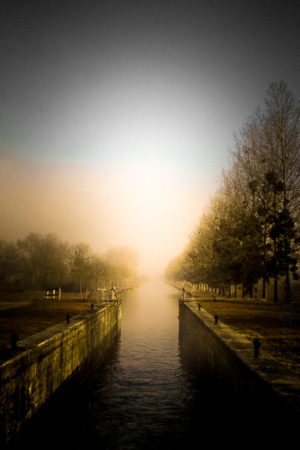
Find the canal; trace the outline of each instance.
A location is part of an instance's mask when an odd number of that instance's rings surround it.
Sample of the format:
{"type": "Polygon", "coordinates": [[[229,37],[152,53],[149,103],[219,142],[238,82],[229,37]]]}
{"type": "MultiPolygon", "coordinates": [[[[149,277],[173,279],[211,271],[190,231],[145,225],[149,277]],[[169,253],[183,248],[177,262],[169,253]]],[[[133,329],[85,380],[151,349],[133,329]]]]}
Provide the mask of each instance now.
{"type": "Polygon", "coordinates": [[[67,449],[80,450],[108,449],[117,450],[121,449],[192,448],[209,445],[258,442],[271,443],[274,436],[276,443],[283,436],[286,442],[291,435],[291,421],[287,422],[280,405],[272,401],[260,391],[243,389],[238,393],[225,376],[226,383],[206,367],[200,367],[196,349],[192,342],[183,344],[179,328],[179,291],[160,281],[152,281],[131,292],[123,299],[121,334],[105,360],[80,382],[72,383],[59,394],[38,416],[22,437],[19,448],[27,445],[34,449],[67,449]]]}

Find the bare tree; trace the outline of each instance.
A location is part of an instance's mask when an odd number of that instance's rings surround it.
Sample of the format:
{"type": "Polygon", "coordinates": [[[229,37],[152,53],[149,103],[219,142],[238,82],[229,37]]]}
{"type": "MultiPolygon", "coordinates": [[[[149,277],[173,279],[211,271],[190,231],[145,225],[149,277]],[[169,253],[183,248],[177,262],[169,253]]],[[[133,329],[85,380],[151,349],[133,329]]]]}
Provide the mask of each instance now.
{"type": "Polygon", "coordinates": [[[278,301],[278,275],[285,275],[285,301],[291,301],[290,282],[290,274],[296,277],[297,266],[300,201],[300,107],[284,82],[271,83],[266,93],[264,109],[258,109],[245,125],[236,138],[236,145],[232,155],[232,166],[228,171],[224,171],[220,188],[212,200],[208,212],[204,215],[181,260],[181,269],[176,268],[177,273],[184,273],[189,281],[196,278],[213,286],[217,286],[223,290],[225,285],[231,283],[242,283],[251,295],[253,284],[260,278],[264,279],[262,296],[266,297],[266,283],[270,277],[274,278],[274,301],[278,301]]]}
{"type": "Polygon", "coordinates": [[[76,280],[78,284],[80,294],[82,295],[83,287],[87,288],[87,283],[89,275],[90,267],[90,260],[91,254],[89,245],[81,243],[74,246],[73,251],[73,255],[71,263],[71,272],[76,280]]]}
{"type": "Polygon", "coordinates": [[[286,84],[282,81],[278,83],[271,83],[266,94],[264,110],[259,109],[242,130],[236,141],[236,150],[234,154],[234,161],[236,172],[239,172],[240,177],[234,176],[234,181],[243,197],[247,209],[252,209],[260,223],[263,232],[265,268],[264,287],[268,272],[274,279],[274,302],[278,301],[277,281],[279,274],[285,273],[285,280],[286,300],[290,301],[291,297],[290,288],[290,272],[296,273],[296,250],[297,236],[296,229],[299,224],[300,188],[300,107],[293,95],[288,89],[286,84]]]}

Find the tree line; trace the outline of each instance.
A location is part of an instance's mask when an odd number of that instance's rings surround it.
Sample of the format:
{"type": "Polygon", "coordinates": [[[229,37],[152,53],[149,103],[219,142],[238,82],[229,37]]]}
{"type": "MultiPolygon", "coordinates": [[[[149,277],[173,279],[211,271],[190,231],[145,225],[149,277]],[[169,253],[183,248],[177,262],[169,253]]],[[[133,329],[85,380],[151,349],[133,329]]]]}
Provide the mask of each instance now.
{"type": "Polygon", "coordinates": [[[46,289],[50,287],[60,287],[70,291],[78,291],[83,294],[87,289],[110,288],[112,284],[119,286],[136,282],[137,278],[138,255],[135,251],[127,247],[112,248],[102,255],[93,252],[90,246],[84,243],[72,244],[63,241],[55,234],[42,235],[37,233],[31,233],[24,238],[14,242],[0,241],[0,290],[46,289]]]}
{"type": "Polygon", "coordinates": [[[267,89],[263,107],[258,109],[236,136],[229,169],[223,171],[218,190],[213,197],[207,210],[203,215],[186,248],[181,255],[171,261],[166,270],[167,278],[175,280],[185,280],[195,284],[203,283],[224,293],[232,285],[242,285],[244,294],[253,296],[253,287],[260,279],[262,287],[261,297],[265,298],[267,284],[272,278],[274,302],[278,302],[278,278],[284,279],[284,300],[291,302],[291,279],[297,279],[299,250],[300,210],[300,108],[299,103],[283,81],[276,83],[271,83],[267,89]]]}

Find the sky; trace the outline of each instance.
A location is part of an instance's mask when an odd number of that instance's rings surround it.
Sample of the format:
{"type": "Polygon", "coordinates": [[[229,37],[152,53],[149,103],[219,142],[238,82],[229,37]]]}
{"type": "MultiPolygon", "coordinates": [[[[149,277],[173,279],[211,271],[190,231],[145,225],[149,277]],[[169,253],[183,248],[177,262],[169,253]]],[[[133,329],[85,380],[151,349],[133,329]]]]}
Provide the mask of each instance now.
{"type": "Polygon", "coordinates": [[[234,137],[262,102],[270,82],[283,80],[299,100],[300,96],[300,1],[243,0],[143,1],[60,0],[42,1],[0,0],[0,239],[13,240],[25,237],[29,232],[54,233],[71,243],[86,242],[97,252],[104,252],[111,247],[128,245],[140,253],[140,267],[143,272],[161,272],[172,258],[181,253],[218,186],[222,170],[230,164],[230,152],[234,147],[234,137]]]}

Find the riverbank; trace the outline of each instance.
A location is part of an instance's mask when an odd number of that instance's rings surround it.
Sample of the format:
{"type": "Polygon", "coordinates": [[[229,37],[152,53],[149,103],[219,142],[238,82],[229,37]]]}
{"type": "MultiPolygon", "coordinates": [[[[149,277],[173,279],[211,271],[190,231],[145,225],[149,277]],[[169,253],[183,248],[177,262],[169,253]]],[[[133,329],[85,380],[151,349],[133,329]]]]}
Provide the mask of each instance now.
{"type": "MultiPolygon", "coordinates": [[[[262,300],[252,299],[218,297],[214,299],[206,294],[198,295],[194,299],[189,295],[185,296],[187,301],[191,300],[198,304],[210,314],[213,316],[217,315],[219,320],[250,341],[257,338],[261,344],[260,349],[266,351],[276,359],[278,363],[298,374],[300,373],[300,313],[299,309],[287,304],[281,303],[276,304],[262,300]]],[[[181,290],[181,287],[171,284],[181,290]]]]}
{"type": "MultiPolygon", "coordinates": [[[[43,293],[35,291],[28,291],[30,292],[1,294],[0,297],[0,362],[6,360],[18,351],[18,347],[14,350],[11,349],[11,336],[17,336],[17,342],[42,331],[61,322],[65,322],[69,318],[88,311],[93,307],[100,309],[104,307],[107,303],[99,301],[99,297],[95,295],[90,296],[89,300],[82,300],[79,294],[73,293],[62,293],[61,300],[43,299],[43,293]],[[1,304],[5,305],[5,309],[1,309],[1,304]]],[[[118,290],[117,294],[127,293],[128,289],[118,290]]]]}
{"type": "Polygon", "coordinates": [[[233,301],[222,299],[215,301],[204,297],[197,300],[197,303],[212,315],[217,315],[220,321],[226,324],[243,336],[251,341],[258,338],[261,344],[260,348],[266,351],[276,358],[277,361],[288,368],[300,373],[300,313],[288,310],[287,305],[276,305],[268,303],[233,301]]]}
{"type": "Polygon", "coordinates": [[[84,365],[89,369],[100,361],[116,340],[120,332],[121,306],[119,301],[108,302],[97,310],[93,308],[76,315],[68,320],[54,325],[19,341],[17,347],[13,349],[9,358],[0,364],[0,445],[6,446],[12,444],[12,449],[23,428],[28,422],[64,384],[68,380],[79,372],[84,365]]]}
{"type": "MultiPolygon", "coordinates": [[[[50,412],[47,408],[28,436],[28,441],[20,441],[19,449],[26,447],[27,442],[32,450],[38,450],[42,446],[49,450],[56,447],[75,450],[103,448],[119,449],[132,448],[148,449],[159,448],[193,449],[201,437],[199,432],[213,437],[214,445],[240,445],[242,435],[254,446],[259,442],[269,446],[279,442],[279,434],[284,436],[285,445],[292,443],[285,432],[297,429],[297,422],[289,420],[281,401],[274,405],[264,389],[257,388],[257,384],[242,375],[236,366],[236,360],[229,359],[229,369],[226,376],[222,362],[225,351],[221,345],[220,357],[210,358],[211,340],[219,342],[219,338],[202,327],[203,335],[198,342],[189,339],[197,330],[197,316],[192,323],[183,318],[178,307],[179,291],[159,281],[152,281],[129,293],[122,305],[122,331],[116,345],[106,360],[79,389],[71,385],[52,406],[50,412]],[[208,358],[201,358],[201,346],[204,352],[209,352],[208,358]]],[[[195,317],[199,314],[196,302],[188,302],[194,309],[195,317]]],[[[212,329],[224,330],[222,324],[216,327],[210,319],[212,329]]],[[[264,360],[259,357],[257,364],[264,364],[264,360]]]]}

